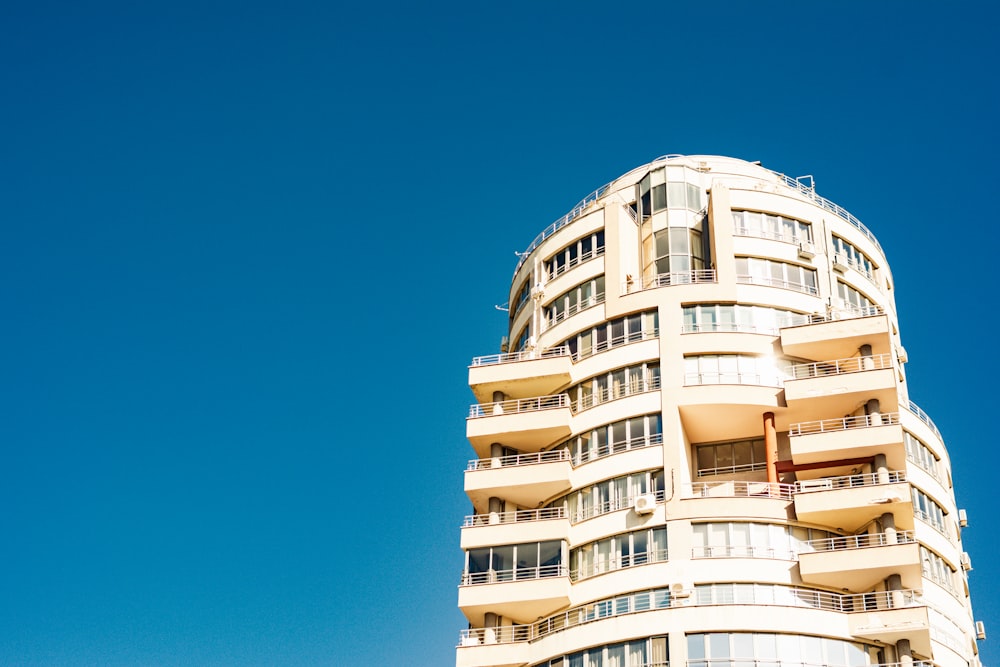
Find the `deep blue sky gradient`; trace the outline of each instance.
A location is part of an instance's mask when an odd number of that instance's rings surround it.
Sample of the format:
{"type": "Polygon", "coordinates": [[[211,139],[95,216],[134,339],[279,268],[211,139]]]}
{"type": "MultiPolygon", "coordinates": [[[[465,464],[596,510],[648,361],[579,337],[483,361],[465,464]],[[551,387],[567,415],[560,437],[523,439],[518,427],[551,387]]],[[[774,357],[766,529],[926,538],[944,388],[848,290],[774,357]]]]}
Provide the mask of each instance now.
{"type": "MultiPolygon", "coordinates": [[[[454,603],[461,566],[462,470],[472,451],[463,439],[470,357],[497,351],[515,253],[586,194],[620,174],[665,153],[733,155],[792,175],[813,174],[820,193],[854,212],[879,236],[893,268],[912,397],[941,427],[952,454],[959,500],[973,523],[965,533],[977,617],[999,634],[996,497],[988,428],[995,411],[997,129],[997,8],[987,2],[642,3],[617,6],[590,2],[369,4],[231,2],[53,3],[41,1],[0,7],[0,183],[3,416],[0,430],[0,665],[449,665],[463,620],[454,603]]],[[[981,643],[985,663],[998,654],[994,640],[981,643]]]]}

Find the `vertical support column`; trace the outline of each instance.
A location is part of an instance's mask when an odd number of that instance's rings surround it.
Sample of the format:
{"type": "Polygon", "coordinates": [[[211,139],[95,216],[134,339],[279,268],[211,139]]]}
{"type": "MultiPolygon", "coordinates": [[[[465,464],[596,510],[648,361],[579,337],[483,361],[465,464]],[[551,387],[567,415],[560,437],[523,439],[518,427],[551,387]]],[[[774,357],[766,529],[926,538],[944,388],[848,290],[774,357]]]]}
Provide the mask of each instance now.
{"type": "Polygon", "coordinates": [[[885,544],[898,544],[898,537],[893,513],[886,513],[881,516],[880,520],[885,536],[885,544]]]}
{"type": "Polygon", "coordinates": [[[901,639],[896,644],[897,659],[901,667],[911,667],[913,663],[911,648],[909,639],[901,639]]]}
{"type": "Polygon", "coordinates": [[[486,612],[484,616],[484,644],[497,644],[496,629],[499,623],[499,619],[498,615],[492,612],[486,612]]]}
{"type": "Polygon", "coordinates": [[[880,404],[878,399],[870,399],[865,406],[865,412],[869,426],[876,426],[881,425],[880,404]]]}
{"type": "Polygon", "coordinates": [[[892,574],[886,580],[886,586],[888,594],[888,604],[890,608],[899,608],[905,606],[906,602],[902,589],[901,575],[897,574],[892,574]]]}
{"type": "Polygon", "coordinates": [[[498,497],[490,497],[488,501],[489,523],[491,525],[495,525],[501,523],[501,514],[503,506],[503,500],[498,497]]]}
{"type": "Polygon", "coordinates": [[[883,454],[876,454],[874,458],[874,466],[878,484],[888,484],[890,480],[886,456],[883,454]]]}
{"type": "Polygon", "coordinates": [[[868,344],[860,346],[859,351],[861,358],[861,370],[874,370],[874,360],[872,356],[872,346],[868,344]]]}
{"type": "Polygon", "coordinates": [[[493,414],[496,415],[503,414],[503,409],[501,403],[507,399],[504,393],[500,391],[494,391],[493,394],[493,414]]]}
{"type": "Polygon", "coordinates": [[[775,425],[775,415],[771,412],[767,412],[763,414],[763,422],[768,483],[773,484],[778,483],[777,471],[775,465],[777,461],[777,441],[775,425]]]}

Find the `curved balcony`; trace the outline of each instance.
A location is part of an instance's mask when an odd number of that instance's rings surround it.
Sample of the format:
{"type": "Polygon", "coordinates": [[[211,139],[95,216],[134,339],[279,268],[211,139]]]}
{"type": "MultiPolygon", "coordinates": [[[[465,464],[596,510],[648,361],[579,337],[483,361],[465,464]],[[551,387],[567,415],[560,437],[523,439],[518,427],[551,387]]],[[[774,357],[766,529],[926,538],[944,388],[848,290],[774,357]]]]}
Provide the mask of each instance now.
{"type": "Polygon", "coordinates": [[[809,550],[799,551],[800,574],[804,583],[855,590],[868,590],[891,575],[900,574],[904,588],[920,588],[922,583],[919,547],[912,531],[901,531],[893,533],[851,535],[810,541],[806,544],[809,550]]]}
{"type": "Polygon", "coordinates": [[[899,406],[896,372],[890,354],[881,354],[872,356],[843,358],[791,366],[791,377],[784,382],[786,404],[793,412],[793,416],[802,421],[821,419],[832,414],[851,414],[862,404],[871,399],[878,399],[883,412],[896,412],[899,406]]]}
{"type": "Polygon", "coordinates": [[[794,464],[804,464],[836,460],[871,457],[881,453],[886,455],[888,467],[902,470],[905,466],[906,454],[903,433],[898,412],[795,423],[789,426],[789,436],[792,459],[794,464]]]}
{"type": "Polygon", "coordinates": [[[567,566],[562,565],[544,565],[510,570],[464,573],[459,588],[459,600],[458,605],[473,625],[483,625],[486,612],[496,613],[517,623],[523,623],[549,614],[569,604],[571,583],[567,566]]]}
{"type": "Polygon", "coordinates": [[[637,281],[627,281],[622,284],[622,295],[629,294],[656,288],[669,286],[713,283],[717,283],[717,275],[715,269],[694,269],[692,270],[663,273],[649,278],[641,278],[637,281]]]}
{"type": "Polygon", "coordinates": [[[846,532],[854,532],[889,511],[897,516],[897,529],[912,529],[911,495],[904,471],[891,471],[883,474],[873,473],[803,480],[796,482],[793,495],[796,515],[799,520],[835,527],[846,532]]]}
{"type": "Polygon", "coordinates": [[[783,323],[780,331],[782,350],[787,354],[808,359],[827,359],[848,357],[856,353],[863,344],[871,345],[874,354],[887,354],[893,350],[891,329],[888,319],[879,305],[855,310],[848,309],[832,310],[823,315],[817,314],[794,317],[783,323]]]}
{"type": "Polygon", "coordinates": [[[571,488],[570,477],[572,466],[568,449],[554,450],[470,461],[465,474],[465,491],[475,506],[482,506],[492,496],[501,497],[522,507],[532,507],[571,488]]]}
{"type": "Polygon", "coordinates": [[[554,540],[565,540],[568,535],[568,524],[565,510],[561,507],[546,508],[487,513],[466,516],[463,522],[461,534],[461,548],[466,549],[509,543],[554,540]]]}
{"type": "Polygon", "coordinates": [[[522,451],[537,451],[571,435],[571,401],[567,394],[559,394],[472,405],[467,420],[467,437],[480,456],[484,458],[490,443],[498,442],[522,451]]]}
{"type": "Polygon", "coordinates": [[[571,382],[572,357],[568,347],[561,346],[543,350],[528,350],[517,352],[476,357],[469,367],[469,384],[478,402],[486,403],[492,400],[495,392],[499,391],[510,397],[527,397],[547,394],[571,382]]]}

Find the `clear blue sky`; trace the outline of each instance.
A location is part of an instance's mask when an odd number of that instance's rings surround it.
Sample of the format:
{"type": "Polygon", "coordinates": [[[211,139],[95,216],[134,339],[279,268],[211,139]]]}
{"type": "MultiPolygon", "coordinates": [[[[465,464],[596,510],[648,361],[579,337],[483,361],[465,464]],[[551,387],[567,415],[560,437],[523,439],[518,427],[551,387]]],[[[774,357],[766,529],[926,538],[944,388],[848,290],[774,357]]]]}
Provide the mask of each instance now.
{"type": "Polygon", "coordinates": [[[6,3],[0,11],[0,184],[3,415],[0,430],[0,665],[449,665],[463,620],[454,603],[461,566],[462,470],[472,452],[463,438],[470,357],[495,352],[506,320],[493,306],[505,301],[516,252],[593,188],[663,153],[720,154],[755,160],[790,175],[813,174],[820,193],[850,209],[880,237],[894,271],[912,398],[934,418],[950,445],[960,505],[969,509],[974,604],[994,638],[982,643],[984,663],[999,655],[1000,619],[996,477],[989,466],[995,398],[998,139],[997,8],[987,2],[441,3],[172,2],[6,3]]]}

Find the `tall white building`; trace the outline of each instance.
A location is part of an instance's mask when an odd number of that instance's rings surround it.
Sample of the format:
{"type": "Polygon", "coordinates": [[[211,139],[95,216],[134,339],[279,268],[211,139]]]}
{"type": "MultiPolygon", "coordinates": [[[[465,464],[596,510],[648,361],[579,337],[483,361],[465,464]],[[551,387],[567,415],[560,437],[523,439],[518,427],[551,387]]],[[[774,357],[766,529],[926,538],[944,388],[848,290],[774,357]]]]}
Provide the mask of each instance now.
{"type": "Polygon", "coordinates": [[[466,562],[457,596],[469,623],[456,648],[458,667],[778,667],[936,664],[941,667],[978,666],[977,640],[986,637],[971,611],[967,572],[972,567],[960,541],[966,519],[953,494],[948,453],[934,422],[911,399],[893,296],[894,282],[879,242],[859,220],[805,183],[738,159],[710,156],[666,156],[634,170],[595,192],[533,240],[515,270],[510,294],[508,351],[472,360],[468,379],[476,400],[467,419],[467,435],[475,454],[465,473],[465,488],[473,508],[460,533],[466,562]]]}

